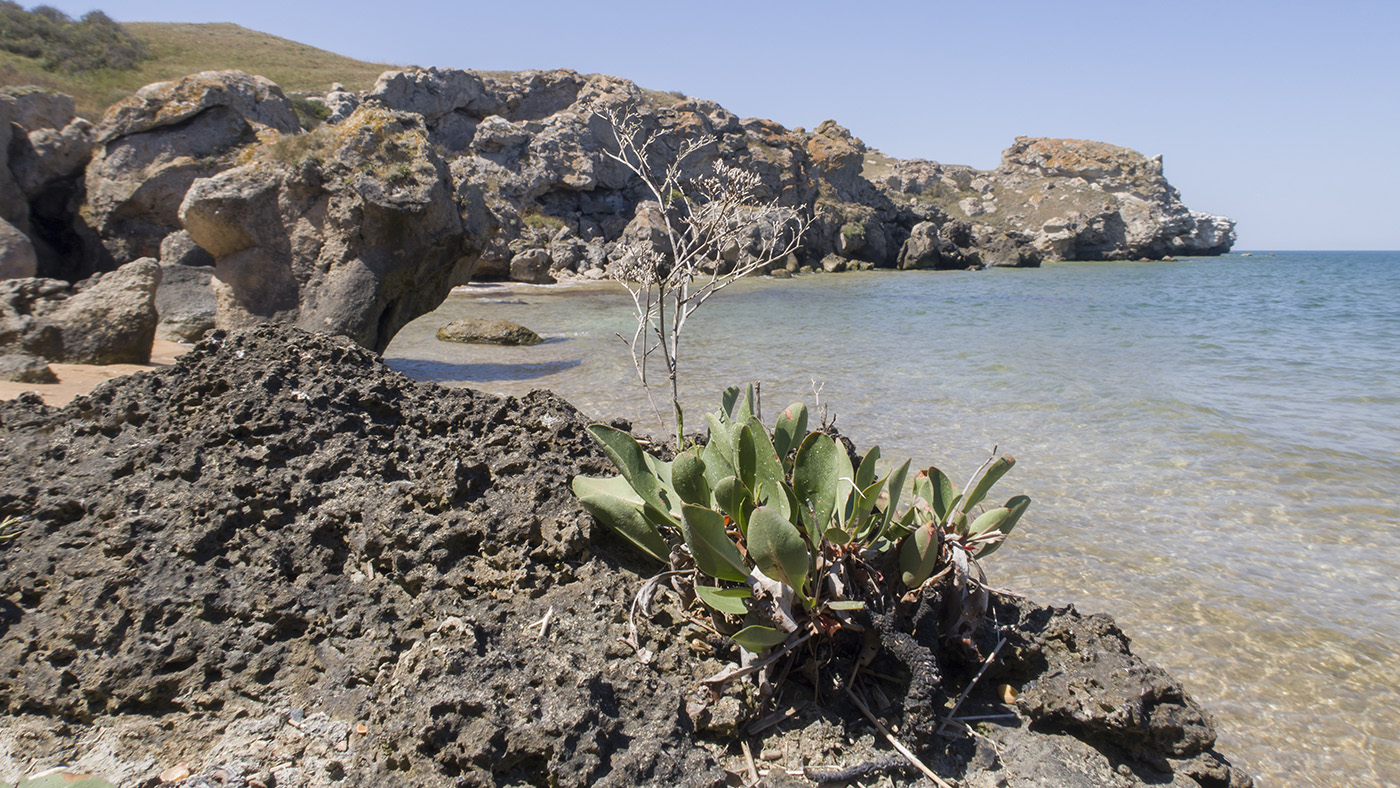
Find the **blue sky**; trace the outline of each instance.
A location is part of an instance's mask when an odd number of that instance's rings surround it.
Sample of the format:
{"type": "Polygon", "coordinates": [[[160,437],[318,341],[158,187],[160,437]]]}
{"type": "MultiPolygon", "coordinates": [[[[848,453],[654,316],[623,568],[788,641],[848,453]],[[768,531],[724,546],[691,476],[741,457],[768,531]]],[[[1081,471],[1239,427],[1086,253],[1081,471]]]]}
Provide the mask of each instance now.
{"type": "Polygon", "coordinates": [[[231,22],[365,60],[481,69],[568,68],[624,76],[648,87],[715,100],[741,116],[761,116],[808,129],[831,117],[886,154],[990,168],[1017,135],[1089,138],[1164,156],[1166,174],[1190,208],[1228,215],[1239,221],[1239,249],[1400,249],[1400,1],[1292,2],[1098,1],[1026,2],[1011,0],[896,2],[605,2],[601,0],[439,3],[405,0],[390,3],[246,0],[235,4],[161,0],[49,1],[74,16],[97,7],[119,21],[231,22]]]}

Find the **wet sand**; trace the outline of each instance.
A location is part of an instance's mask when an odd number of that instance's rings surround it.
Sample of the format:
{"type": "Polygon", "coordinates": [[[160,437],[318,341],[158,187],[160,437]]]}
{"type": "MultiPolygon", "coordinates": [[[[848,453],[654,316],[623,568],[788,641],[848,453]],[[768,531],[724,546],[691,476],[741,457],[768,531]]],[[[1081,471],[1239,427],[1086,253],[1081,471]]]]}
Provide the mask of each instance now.
{"type": "Polygon", "coordinates": [[[58,383],[48,384],[20,383],[0,381],[0,399],[12,399],[24,392],[37,392],[47,404],[59,406],[66,404],[79,394],[85,394],[104,381],[136,372],[153,369],[172,364],[176,357],[189,350],[192,346],[156,339],[153,345],[150,364],[87,365],[52,363],[49,366],[58,378],[58,383]]]}

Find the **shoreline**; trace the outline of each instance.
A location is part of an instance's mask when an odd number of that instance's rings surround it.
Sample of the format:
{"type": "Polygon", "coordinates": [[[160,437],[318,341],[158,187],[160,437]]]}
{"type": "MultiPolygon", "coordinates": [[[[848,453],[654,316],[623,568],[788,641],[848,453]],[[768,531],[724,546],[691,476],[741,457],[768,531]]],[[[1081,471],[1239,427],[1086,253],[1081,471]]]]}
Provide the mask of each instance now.
{"type": "Polygon", "coordinates": [[[158,339],[152,345],[150,361],[145,364],[121,364],[97,365],[50,363],[49,367],[58,378],[58,383],[46,384],[24,383],[0,381],[0,400],[14,399],[27,392],[37,393],[47,405],[60,407],[69,403],[77,396],[86,394],[105,381],[142,371],[147,371],[171,365],[179,355],[189,351],[194,346],[158,339]]]}

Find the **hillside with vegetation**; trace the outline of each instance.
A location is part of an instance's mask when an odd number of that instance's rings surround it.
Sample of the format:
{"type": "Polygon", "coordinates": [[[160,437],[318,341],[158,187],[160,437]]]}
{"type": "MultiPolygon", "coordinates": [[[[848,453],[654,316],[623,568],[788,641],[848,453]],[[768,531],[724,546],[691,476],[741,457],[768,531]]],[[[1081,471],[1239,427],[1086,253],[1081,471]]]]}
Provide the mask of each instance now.
{"type": "Polygon", "coordinates": [[[308,92],[324,93],[336,81],[353,90],[367,89],[390,65],[369,63],[229,23],[192,24],[188,23],[135,22],[118,24],[96,10],[75,21],[45,6],[27,12],[13,2],[2,2],[0,8],[0,85],[40,85],[75,97],[79,114],[95,120],[107,107],[147,84],[175,79],[204,70],[237,69],[269,78],[289,93],[308,92]]]}

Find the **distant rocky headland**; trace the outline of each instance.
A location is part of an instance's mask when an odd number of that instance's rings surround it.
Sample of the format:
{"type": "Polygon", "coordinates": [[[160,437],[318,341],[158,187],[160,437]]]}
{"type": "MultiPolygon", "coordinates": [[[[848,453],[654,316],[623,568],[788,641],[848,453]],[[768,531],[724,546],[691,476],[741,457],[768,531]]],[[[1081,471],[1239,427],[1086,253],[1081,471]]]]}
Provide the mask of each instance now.
{"type": "MultiPolygon", "coordinates": [[[[234,71],[205,72],[146,87],[113,106],[97,124],[75,116],[73,99],[41,88],[4,88],[0,101],[0,348],[41,360],[141,361],[152,336],[191,341],[212,327],[237,328],[271,320],[350,336],[366,347],[381,351],[401,326],[438,306],[452,286],[477,278],[537,282],[618,276],[621,244],[662,237],[640,182],[605,154],[613,134],[604,112],[631,112],[668,147],[702,134],[714,141],[685,164],[697,176],[721,161],[759,175],[759,195],[812,218],[800,251],[779,264],[788,270],[927,269],[1036,265],[1050,260],[1131,259],[1223,254],[1235,240],[1232,220],[1189,210],[1163,176],[1162,161],[1111,144],[1020,137],[993,171],[884,156],[831,120],[809,132],[758,119],[740,119],[714,102],[648,91],[625,79],[560,70],[493,75],[451,68],[388,71],[366,92],[337,89],[309,99],[324,108],[325,124],[305,131],[289,96],[265,78],[234,71]]],[[[754,251],[736,243],[716,265],[734,264],[754,251]]]]}

